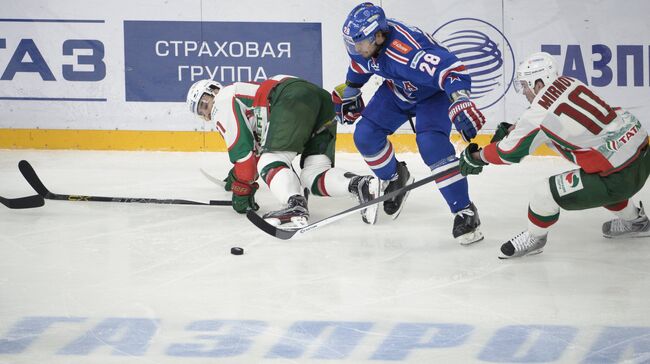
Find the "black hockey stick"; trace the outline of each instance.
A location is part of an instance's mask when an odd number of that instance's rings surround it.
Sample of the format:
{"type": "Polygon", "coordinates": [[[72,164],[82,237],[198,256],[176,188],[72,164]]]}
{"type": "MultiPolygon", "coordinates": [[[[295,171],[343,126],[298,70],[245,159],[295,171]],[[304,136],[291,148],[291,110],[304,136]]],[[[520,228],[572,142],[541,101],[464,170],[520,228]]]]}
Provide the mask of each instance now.
{"type": "Polygon", "coordinates": [[[42,196],[38,195],[29,196],[17,198],[5,198],[0,196],[0,203],[11,209],[24,209],[40,207],[44,205],[44,200],[42,196]]]}
{"type": "Polygon", "coordinates": [[[367,207],[387,200],[406,192],[434,181],[437,175],[432,175],[374,199],[340,212],[299,229],[287,230],[276,227],[266,221],[259,215],[252,210],[247,210],[247,217],[254,225],[268,234],[280,239],[285,240],[292,238],[296,234],[301,235],[329,224],[355,212],[363,209],[367,207]]]}
{"type": "Polygon", "coordinates": [[[42,198],[54,200],[79,201],[108,202],[133,203],[171,204],[190,205],[209,205],[228,206],[233,204],[230,200],[211,200],[207,203],[178,199],[163,199],[141,198],[113,197],[74,195],[59,194],[50,192],[44,185],[31,165],[25,160],[19,161],[19,170],[27,181],[42,198]]]}

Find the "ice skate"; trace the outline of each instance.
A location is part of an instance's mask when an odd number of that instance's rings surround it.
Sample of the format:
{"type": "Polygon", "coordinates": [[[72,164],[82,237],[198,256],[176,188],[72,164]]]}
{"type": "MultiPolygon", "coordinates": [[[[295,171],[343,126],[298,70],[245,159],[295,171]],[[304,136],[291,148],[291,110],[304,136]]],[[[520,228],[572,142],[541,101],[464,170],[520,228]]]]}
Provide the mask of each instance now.
{"type": "Polygon", "coordinates": [[[479,241],[483,240],[484,236],[480,230],[480,221],[477,209],[473,203],[472,203],[464,209],[459,211],[455,215],[454,224],[452,232],[454,238],[462,245],[469,245],[479,241]]]}
{"type": "Polygon", "coordinates": [[[603,236],[607,238],[629,238],[646,237],[650,236],[650,221],[644,211],[643,205],[641,202],[638,211],[638,217],[632,220],[614,219],[603,224],[602,228],[603,236]]]}
{"type": "Polygon", "coordinates": [[[547,241],[547,235],[540,237],[536,237],[530,234],[529,231],[524,231],[503,244],[500,248],[501,254],[498,259],[507,259],[521,257],[529,255],[534,255],[542,253],[544,247],[547,241]]]}
{"type": "MultiPolygon", "coordinates": [[[[360,204],[362,204],[378,197],[380,193],[380,184],[378,178],[368,175],[366,176],[355,176],[351,178],[348,189],[352,194],[354,194],[360,204]]],[[[375,224],[377,219],[378,204],[375,204],[360,211],[363,221],[367,224],[375,224]]]]}
{"type": "Polygon", "coordinates": [[[301,195],[294,195],[289,198],[286,207],[283,209],[266,213],[262,216],[266,221],[275,226],[280,226],[281,224],[283,228],[300,228],[308,225],[309,213],[307,206],[307,199],[301,195]]]}
{"type": "MultiPolygon", "coordinates": [[[[414,182],[414,178],[410,174],[405,162],[398,162],[397,171],[397,175],[392,181],[382,181],[383,194],[386,194],[396,190],[414,182]]],[[[399,215],[402,209],[410,191],[400,194],[394,198],[383,202],[384,211],[387,215],[391,215],[393,219],[396,219],[399,215]]]]}

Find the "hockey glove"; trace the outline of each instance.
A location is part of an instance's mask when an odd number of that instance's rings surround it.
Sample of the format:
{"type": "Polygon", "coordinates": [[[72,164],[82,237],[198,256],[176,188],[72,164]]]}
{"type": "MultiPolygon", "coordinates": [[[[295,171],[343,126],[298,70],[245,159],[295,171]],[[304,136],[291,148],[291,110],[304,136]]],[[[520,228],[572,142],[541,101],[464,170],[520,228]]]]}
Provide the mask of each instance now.
{"type": "Polygon", "coordinates": [[[476,143],[470,143],[463,152],[461,152],[459,163],[460,173],[465,176],[472,174],[477,175],[482,172],[484,166],[489,164],[480,159],[477,159],[472,156],[472,153],[477,152],[481,150],[476,143]]]}
{"type": "Polygon", "coordinates": [[[232,183],[237,180],[236,179],[234,175],[234,166],[229,172],[227,177],[222,181],[226,183],[225,184],[224,189],[227,191],[232,191],[232,183]]]}
{"type": "Polygon", "coordinates": [[[239,181],[234,174],[234,167],[229,173],[228,177],[225,179],[226,185],[226,190],[232,191],[232,206],[235,211],[243,214],[249,209],[256,211],[259,209],[259,205],[255,201],[254,196],[259,186],[258,182],[248,183],[239,181]]]}
{"type": "Polygon", "coordinates": [[[493,136],[490,141],[490,143],[498,142],[505,138],[509,133],[510,129],[513,125],[509,123],[505,122],[501,122],[497,127],[493,136]]]}
{"type": "Polygon", "coordinates": [[[338,120],[342,124],[352,125],[361,115],[361,113],[365,107],[365,104],[362,98],[360,89],[351,87],[344,83],[336,87],[332,93],[332,100],[335,106],[335,110],[338,120]]]}
{"type": "Polygon", "coordinates": [[[467,97],[460,97],[450,105],[448,112],[450,120],[454,123],[456,129],[461,135],[464,141],[468,142],[477,135],[477,131],[481,129],[485,122],[485,118],[481,112],[477,109],[475,104],[467,97]]]}
{"type": "Polygon", "coordinates": [[[232,203],[233,209],[237,212],[242,214],[247,212],[247,210],[251,209],[255,211],[259,210],[259,205],[255,202],[254,195],[259,187],[259,183],[255,182],[251,184],[246,184],[238,181],[234,181],[232,185],[232,203]]]}

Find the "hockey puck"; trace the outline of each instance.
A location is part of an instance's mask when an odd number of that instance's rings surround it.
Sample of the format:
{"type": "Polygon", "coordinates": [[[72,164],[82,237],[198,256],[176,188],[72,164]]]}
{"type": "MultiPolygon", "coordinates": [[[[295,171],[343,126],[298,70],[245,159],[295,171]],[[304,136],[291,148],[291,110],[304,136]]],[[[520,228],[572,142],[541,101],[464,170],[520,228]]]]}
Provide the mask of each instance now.
{"type": "Polygon", "coordinates": [[[231,254],[236,255],[243,255],[244,253],[244,252],[243,248],[237,247],[232,247],[231,250],[231,254]]]}

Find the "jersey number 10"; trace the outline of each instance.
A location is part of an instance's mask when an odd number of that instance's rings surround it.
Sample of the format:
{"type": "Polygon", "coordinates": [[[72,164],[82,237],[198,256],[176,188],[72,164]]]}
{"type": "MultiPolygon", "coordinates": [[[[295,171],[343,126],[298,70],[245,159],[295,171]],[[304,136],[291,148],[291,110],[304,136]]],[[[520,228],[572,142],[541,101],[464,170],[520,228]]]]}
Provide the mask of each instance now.
{"type": "Polygon", "coordinates": [[[600,133],[603,128],[598,124],[607,125],[613,121],[616,117],[615,111],[606,103],[597,96],[590,90],[584,86],[580,85],[570,93],[568,98],[571,103],[561,103],[553,112],[559,116],[563,114],[582,125],[591,132],[596,135],[600,133]],[[577,105],[589,114],[586,114],[572,106],[577,105]]]}

